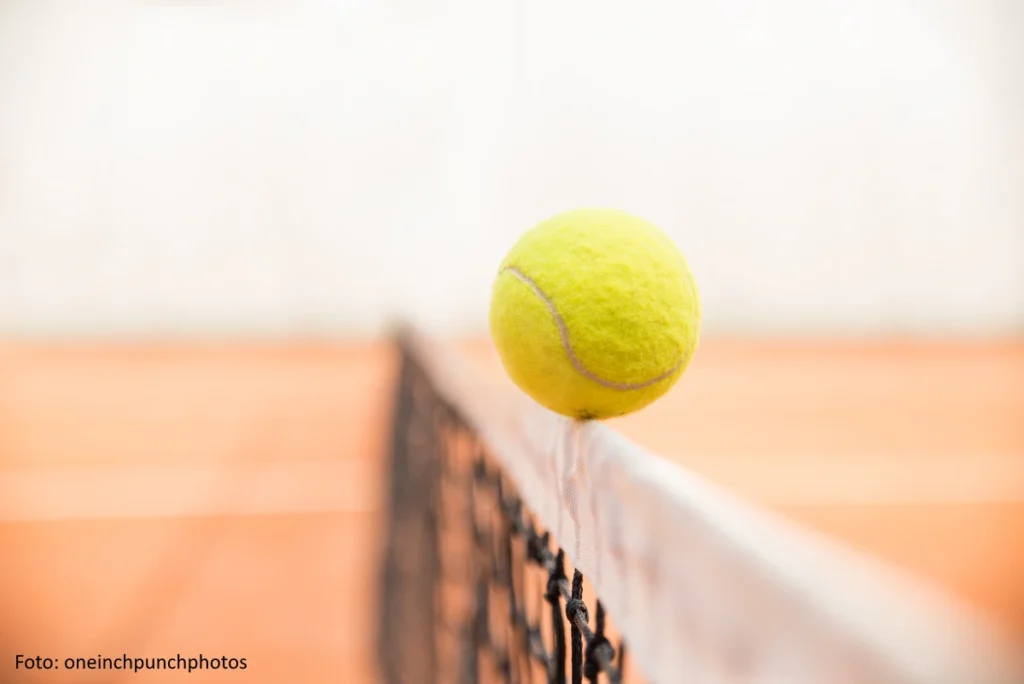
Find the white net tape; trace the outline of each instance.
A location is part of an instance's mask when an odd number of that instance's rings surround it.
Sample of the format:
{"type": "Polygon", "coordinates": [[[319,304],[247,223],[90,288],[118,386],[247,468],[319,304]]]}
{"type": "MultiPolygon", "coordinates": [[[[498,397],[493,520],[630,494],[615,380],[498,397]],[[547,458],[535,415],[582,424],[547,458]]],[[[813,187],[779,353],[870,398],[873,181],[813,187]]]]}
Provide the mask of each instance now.
{"type": "Polygon", "coordinates": [[[408,330],[408,342],[439,391],[473,423],[516,484],[524,500],[591,583],[625,637],[641,671],[650,681],[692,684],[738,682],[781,684],[1022,684],[1024,671],[1006,638],[974,612],[902,572],[744,502],[659,457],[648,453],[601,424],[574,422],[543,410],[496,378],[480,374],[450,350],[417,330],[408,330]]]}

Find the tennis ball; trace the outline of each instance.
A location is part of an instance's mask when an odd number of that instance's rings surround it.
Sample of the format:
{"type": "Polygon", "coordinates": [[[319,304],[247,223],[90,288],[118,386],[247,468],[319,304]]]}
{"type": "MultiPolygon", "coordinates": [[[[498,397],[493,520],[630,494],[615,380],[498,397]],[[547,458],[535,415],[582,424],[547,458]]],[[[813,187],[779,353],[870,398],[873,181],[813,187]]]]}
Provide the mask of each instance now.
{"type": "Polygon", "coordinates": [[[548,219],[526,232],[502,261],[493,288],[490,309],[490,329],[500,360],[512,380],[530,397],[552,411],[578,419],[602,419],[637,411],[666,393],[686,369],[698,342],[701,311],[696,285],[685,259],[668,237],[649,222],[617,210],[586,209],[567,212],[548,219]]]}

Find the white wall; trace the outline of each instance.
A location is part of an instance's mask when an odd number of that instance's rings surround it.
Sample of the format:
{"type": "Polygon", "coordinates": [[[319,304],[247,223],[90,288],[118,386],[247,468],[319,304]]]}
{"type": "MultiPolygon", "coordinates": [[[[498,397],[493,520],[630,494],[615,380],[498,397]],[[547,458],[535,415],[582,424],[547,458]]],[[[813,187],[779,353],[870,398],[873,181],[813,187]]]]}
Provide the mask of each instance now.
{"type": "Polygon", "coordinates": [[[708,332],[1020,332],[1024,325],[1024,4],[1014,0],[926,2],[922,0],[525,1],[433,0],[307,2],[302,12],[277,10],[269,3],[142,3],[131,11],[107,3],[8,1],[0,5],[0,334],[369,334],[400,312],[440,327],[483,330],[493,268],[519,232],[552,213],[583,205],[618,206],[649,217],[675,237],[700,279],[708,332]]]}

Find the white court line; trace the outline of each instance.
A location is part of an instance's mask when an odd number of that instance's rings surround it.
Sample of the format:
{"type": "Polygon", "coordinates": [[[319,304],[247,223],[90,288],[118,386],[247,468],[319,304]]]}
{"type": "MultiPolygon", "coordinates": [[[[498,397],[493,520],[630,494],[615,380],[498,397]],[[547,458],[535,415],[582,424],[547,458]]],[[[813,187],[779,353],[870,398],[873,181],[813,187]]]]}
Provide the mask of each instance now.
{"type": "Polygon", "coordinates": [[[174,466],[117,467],[32,468],[0,472],[0,521],[6,522],[122,518],[163,518],[174,517],[326,512],[365,512],[379,509],[381,504],[383,463],[376,460],[340,460],[248,463],[223,463],[174,466]]]}

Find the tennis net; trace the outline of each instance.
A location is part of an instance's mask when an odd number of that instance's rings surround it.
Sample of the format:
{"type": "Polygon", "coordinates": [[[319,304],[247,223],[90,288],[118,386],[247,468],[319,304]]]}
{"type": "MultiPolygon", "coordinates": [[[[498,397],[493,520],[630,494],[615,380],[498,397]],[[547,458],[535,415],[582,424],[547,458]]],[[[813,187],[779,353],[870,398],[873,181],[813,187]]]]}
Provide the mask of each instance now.
{"type": "Polygon", "coordinates": [[[534,406],[497,377],[479,373],[449,347],[408,326],[397,337],[401,358],[391,444],[388,545],[384,556],[379,648],[383,679],[390,684],[434,682],[635,682],[818,684],[1022,684],[1019,659],[1006,639],[977,615],[895,569],[745,503],[688,472],[640,449],[601,424],[566,420],[534,406]]]}

